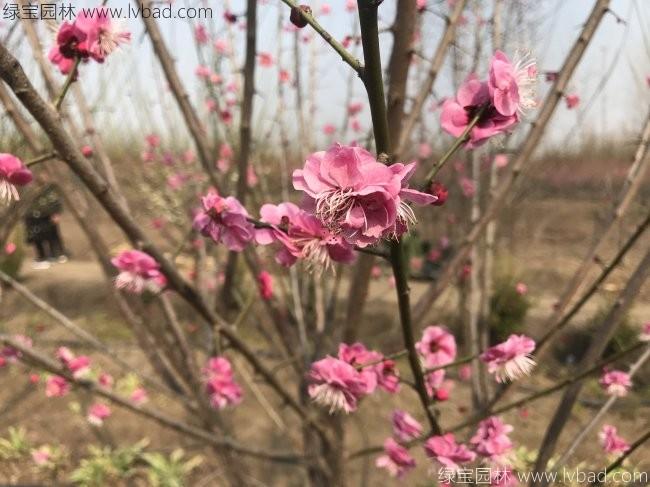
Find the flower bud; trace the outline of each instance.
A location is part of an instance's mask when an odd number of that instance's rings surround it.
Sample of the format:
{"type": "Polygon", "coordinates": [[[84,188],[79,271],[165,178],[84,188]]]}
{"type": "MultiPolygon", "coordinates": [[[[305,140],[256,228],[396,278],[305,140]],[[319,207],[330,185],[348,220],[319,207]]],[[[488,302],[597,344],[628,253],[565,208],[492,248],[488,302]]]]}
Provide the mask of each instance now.
{"type": "Polygon", "coordinates": [[[299,28],[303,28],[307,25],[307,21],[303,14],[303,13],[311,15],[312,11],[310,7],[306,5],[301,5],[298,7],[292,7],[290,15],[290,20],[292,24],[299,28]]]}
{"type": "Polygon", "coordinates": [[[448,198],[448,189],[441,183],[437,181],[433,181],[430,186],[429,193],[438,198],[433,204],[435,206],[443,206],[448,198]]]}

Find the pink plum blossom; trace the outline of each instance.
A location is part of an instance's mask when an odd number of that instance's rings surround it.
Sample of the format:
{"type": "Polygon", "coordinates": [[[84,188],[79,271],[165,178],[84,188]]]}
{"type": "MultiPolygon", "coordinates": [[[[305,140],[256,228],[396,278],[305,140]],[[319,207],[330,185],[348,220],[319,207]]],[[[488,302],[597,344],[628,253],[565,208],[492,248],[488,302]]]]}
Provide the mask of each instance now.
{"type": "Polygon", "coordinates": [[[14,200],[20,200],[17,187],[26,185],[32,181],[33,177],[31,172],[19,158],[7,153],[0,153],[0,203],[4,202],[8,203],[14,200]]]}
{"type": "Polygon", "coordinates": [[[130,393],[130,399],[133,404],[138,405],[145,404],[148,400],[148,394],[146,390],[142,387],[137,387],[130,393]]]}
{"type": "Polygon", "coordinates": [[[56,42],[50,49],[48,55],[48,59],[57,66],[62,74],[69,74],[74,66],[75,62],[75,58],[86,59],[90,56],[87,40],[88,36],[86,32],[81,30],[75,23],[63,22],[58,29],[56,37],[56,42]]]}
{"type": "Polygon", "coordinates": [[[422,425],[414,418],[406,412],[401,410],[395,410],[392,414],[392,419],[393,435],[400,441],[406,443],[419,437],[423,431],[422,425]]]}
{"type": "Polygon", "coordinates": [[[487,82],[480,82],[475,75],[470,75],[459,89],[454,99],[448,99],[443,102],[440,121],[441,126],[446,132],[455,137],[460,137],[467,128],[480,109],[484,110],[477,123],[469,133],[469,139],[466,143],[466,147],[470,149],[480,146],[491,137],[505,132],[519,121],[517,113],[510,115],[503,115],[494,107],[490,105],[491,101],[487,82]]]}
{"type": "Polygon", "coordinates": [[[515,289],[517,293],[521,296],[527,295],[528,291],[528,287],[525,283],[521,282],[517,282],[515,286],[515,289]]]}
{"type": "Polygon", "coordinates": [[[323,3],[320,8],[320,14],[323,15],[327,15],[331,13],[331,6],[327,3],[323,3]]]}
{"type": "Polygon", "coordinates": [[[246,210],[236,198],[232,197],[223,198],[215,191],[210,191],[206,196],[202,197],[202,210],[198,212],[194,219],[193,225],[195,230],[217,243],[223,243],[229,250],[241,252],[255,236],[254,227],[248,220],[248,214],[246,210]]]}
{"type": "Polygon", "coordinates": [[[347,109],[349,117],[353,117],[357,115],[362,111],[364,106],[362,102],[350,102],[347,109]]]}
{"type": "Polygon", "coordinates": [[[276,242],[281,243],[281,248],[276,255],[276,259],[281,265],[291,266],[299,259],[303,259],[310,266],[316,269],[326,269],[330,267],[332,262],[351,263],[355,257],[352,246],[341,237],[333,234],[314,216],[302,210],[292,203],[282,203],[278,205],[264,204],[260,210],[262,222],[273,225],[273,228],[265,228],[256,230],[256,239],[259,244],[266,245],[276,242]]]}
{"type": "Polygon", "coordinates": [[[630,447],[626,440],[617,434],[617,428],[612,425],[604,424],[600,432],[599,437],[604,451],[609,454],[620,454],[626,452],[630,447]]]}
{"type": "Polygon", "coordinates": [[[200,24],[197,24],[194,30],[194,36],[197,43],[201,45],[205,44],[208,42],[209,38],[207,31],[204,25],[199,23],[200,24]]]}
{"type": "Polygon", "coordinates": [[[379,239],[404,233],[408,229],[408,225],[416,220],[408,201],[420,204],[430,204],[436,201],[434,196],[408,188],[408,181],[416,168],[416,163],[404,164],[398,163],[388,166],[380,163],[367,151],[357,146],[344,146],[335,143],[328,151],[313,153],[307,160],[303,168],[293,172],[293,184],[295,189],[303,191],[306,195],[308,204],[314,208],[316,216],[337,235],[343,236],[349,243],[362,247],[376,243],[379,239]]]}
{"type": "Polygon", "coordinates": [[[480,358],[488,367],[488,372],[495,374],[496,381],[500,383],[510,380],[515,380],[530,373],[535,364],[535,362],[530,354],[535,350],[535,341],[524,335],[516,335],[512,334],[506,341],[491,347],[481,354],[480,358]]]}
{"type": "Polygon", "coordinates": [[[103,387],[107,389],[111,389],[112,388],[114,383],[114,379],[109,373],[103,372],[99,375],[98,379],[98,383],[103,387]]]}
{"type": "Polygon", "coordinates": [[[7,244],[6,242],[4,249],[4,253],[7,255],[11,255],[15,253],[17,249],[17,248],[16,244],[12,242],[8,242],[7,244]]]}
{"type": "Polygon", "coordinates": [[[508,156],[505,154],[499,154],[495,155],[494,160],[493,162],[496,167],[500,169],[506,167],[508,164],[508,156]]]}
{"type": "Polygon", "coordinates": [[[47,397],[61,397],[66,395],[70,391],[70,386],[66,379],[62,377],[57,375],[52,375],[46,380],[45,393],[47,397]]]}
{"type": "Polygon", "coordinates": [[[427,456],[435,460],[443,466],[453,470],[458,470],[462,464],[473,461],[476,457],[475,453],[471,451],[464,445],[456,443],[453,433],[449,433],[439,436],[434,436],[430,438],[425,442],[424,447],[427,456]]]}
{"type": "MultiPolygon", "coordinates": [[[[0,357],[9,362],[14,362],[22,356],[22,353],[17,349],[11,346],[4,346],[0,351],[0,357]]],[[[20,345],[25,348],[31,348],[33,344],[32,340],[30,337],[20,334],[16,334],[11,338],[20,345]]]]}
{"type": "Polygon", "coordinates": [[[115,279],[115,285],[117,289],[122,289],[128,292],[136,294],[140,294],[146,291],[154,293],[158,293],[164,288],[167,282],[165,277],[160,271],[160,266],[152,257],[145,253],[138,250],[130,250],[122,252],[110,261],[120,272],[115,279]]]}
{"type": "Polygon", "coordinates": [[[418,149],[418,157],[421,159],[426,159],[431,156],[432,152],[432,149],[430,144],[425,142],[419,144],[418,149]]]}
{"type": "Polygon", "coordinates": [[[219,38],[214,41],[214,47],[215,49],[219,54],[226,55],[230,53],[230,44],[227,40],[222,38],[219,38]]]}
{"type": "Polygon", "coordinates": [[[565,99],[566,105],[568,109],[572,109],[576,108],[579,104],[580,103],[580,99],[579,95],[575,94],[569,94],[565,96],[565,99]]]}
{"type": "Polygon", "coordinates": [[[423,358],[425,366],[429,368],[444,366],[454,361],[457,353],[457,347],[455,338],[447,329],[441,326],[428,326],[423,332],[422,339],[416,343],[416,349],[423,358]]]}
{"type": "Polygon", "coordinates": [[[336,127],[332,124],[327,124],[323,126],[323,133],[326,135],[332,135],[336,133],[336,127]]]}
{"type": "Polygon", "coordinates": [[[87,158],[88,158],[92,157],[94,152],[92,147],[88,145],[84,145],[81,149],[82,155],[87,158]]]}
{"type": "Polygon", "coordinates": [[[377,386],[390,393],[394,393],[398,391],[399,387],[399,376],[394,361],[385,359],[381,353],[369,350],[361,343],[358,342],[351,345],[343,343],[339,344],[338,358],[357,368],[367,384],[366,394],[373,393],[377,386]]]}
{"type": "Polygon", "coordinates": [[[206,385],[206,390],[210,398],[211,405],[216,409],[222,409],[230,405],[235,405],[241,402],[243,394],[241,387],[234,381],[232,367],[228,359],[224,357],[213,357],[208,360],[207,366],[203,369],[204,380],[206,385]]]}
{"type": "Polygon", "coordinates": [[[614,370],[608,371],[606,369],[598,382],[608,395],[619,397],[625,397],[632,386],[630,374],[626,372],[618,370],[614,370]]]}
{"type": "Polygon", "coordinates": [[[352,12],[356,11],[357,5],[356,0],[346,0],[346,6],[345,4],[346,11],[351,12],[352,12]]]}
{"type": "Polygon", "coordinates": [[[84,355],[76,356],[66,347],[59,347],[57,350],[56,355],[59,360],[70,372],[74,378],[81,378],[87,376],[90,372],[90,358],[84,355]]]}
{"type": "Polygon", "coordinates": [[[261,66],[266,68],[271,67],[273,66],[275,61],[274,60],[273,55],[267,52],[260,52],[262,53],[258,53],[258,61],[260,65],[261,66]]]}
{"type": "Polygon", "coordinates": [[[86,10],[82,10],[75,20],[74,25],[86,35],[85,46],[91,57],[96,61],[101,63],[122,44],[130,43],[131,38],[131,34],[120,29],[119,25],[114,22],[111,18],[109,9],[102,7],[92,9],[92,13],[86,10]]]}
{"type": "Polygon", "coordinates": [[[330,415],[341,410],[347,413],[355,411],[359,400],[367,393],[368,385],[364,376],[351,365],[342,360],[329,356],[312,364],[309,376],[308,394],[317,404],[329,408],[330,415]]]}
{"type": "Polygon", "coordinates": [[[45,445],[31,451],[31,455],[32,459],[37,466],[43,466],[48,464],[52,456],[52,453],[50,447],[45,445]]]}
{"type": "Polygon", "coordinates": [[[393,438],[387,438],[384,443],[384,454],[376,459],[376,466],[379,468],[385,468],[391,477],[402,478],[407,472],[415,467],[416,462],[407,449],[400,445],[393,438]]]}
{"type": "Polygon", "coordinates": [[[111,410],[109,406],[100,402],[98,402],[91,405],[88,410],[87,417],[88,422],[95,426],[102,426],[105,419],[111,416],[111,410]]]}
{"type": "Polygon", "coordinates": [[[480,422],[476,434],[470,439],[470,443],[478,454],[494,462],[501,463],[505,460],[505,455],[509,453],[513,447],[512,442],[508,436],[513,430],[512,426],[504,423],[500,418],[493,416],[480,422]]]}
{"type": "Polygon", "coordinates": [[[499,113],[504,116],[512,116],[517,113],[536,106],[535,93],[537,70],[535,62],[526,58],[513,65],[505,54],[500,51],[496,51],[491,61],[488,80],[488,90],[494,106],[499,113]]]}

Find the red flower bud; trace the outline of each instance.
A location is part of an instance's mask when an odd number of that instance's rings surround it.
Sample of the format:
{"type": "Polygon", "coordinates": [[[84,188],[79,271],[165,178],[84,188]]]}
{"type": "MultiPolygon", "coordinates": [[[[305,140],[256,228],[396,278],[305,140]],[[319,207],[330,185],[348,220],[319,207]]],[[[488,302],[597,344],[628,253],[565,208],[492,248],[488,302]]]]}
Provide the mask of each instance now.
{"type": "Polygon", "coordinates": [[[292,24],[299,28],[303,28],[307,25],[307,21],[303,14],[303,13],[311,15],[312,11],[310,7],[306,5],[301,5],[298,7],[292,7],[290,15],[290,20],[292,24]]]}
{"type": "Polygon", "coordinates": [[[433,181],[429,189],[429,193],[439,198],[432,204],[435,206],[443,206],[448,198],[448,189],[441,183],[437,181],[433,181]]]}
{"type": "Polygon", "coordinates": [[[237,16],[229,11],[226,11],[223,15],[224,20],[227,22],[231,24],[233,24],[237,22],[237,16]]]}
{"type": "Polygon", "coordinates": [[[435,398],[436,400],[441,402],[445,401],[449,399],[449,392],[445,389],[438,389],[435,393],[435,398]]]}

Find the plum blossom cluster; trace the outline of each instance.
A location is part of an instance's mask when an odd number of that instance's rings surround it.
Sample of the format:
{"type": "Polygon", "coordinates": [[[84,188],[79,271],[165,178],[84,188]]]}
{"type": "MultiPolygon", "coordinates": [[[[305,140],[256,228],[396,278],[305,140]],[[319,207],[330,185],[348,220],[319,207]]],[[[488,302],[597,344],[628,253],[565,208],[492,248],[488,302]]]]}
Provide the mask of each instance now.
{"type": "Polygon", "coordinates": [[[418,421],[405,411],[399,410],[395,410],[392,415],[393,437],[386,439],[384,443],[384,454],[377,458],[375,463],[377,467],[386,469],[390,476],[399,478],[403,477],[406,473],[416,466],[415,460],[411,455],[405,445],[407,443],[419,437],[423,431],[423,427],[418,421]]]}
{"type": "Polygon", "coordinates": [[[330,415],[341,410],[347,413],[357,410],[358,403],[362,398],[376,391],[378,387],[390,393],[396,393],[399,389],[399,373],[393,360],[387,359],[379,352],[368,350],[362,343],[355,343],[351,345],[340,344],[337,358],[329,356],[312,364],[309,374],[310,383],[308,389],[309,396],[319,405],[329,408],[330,415]]]}
{"type": "Polygon", "coordinates": [[[455,98],[446,100],[442,106],[441,125],[444,130],[455,137],[459,137],[469,129],[466,148],[475,148],[486,142],[490,137],[510,131],[520,120],[520,115],[526,110],[536,106],[536,86],[537,72],[536,63],[527,57],[513,64],[502,51],[496,51],[490,63],[488,79],[484,81],[479,80],[476,74],[471,74],[457,91],[455,98]]]}
{"type": "Polygon", "coordinates": [[[90,10],[84,9],[73,22],[63,22],[57,31],[55,44],[51,48],[48,55],[49,60],[58,67],[62,74],[70,74],[78,60],[86,62],[90,59],[102,64],[108,56],[116,50],[119,46],[130,42],[131,34],[123,30],[112,20],[108,9],[101,7],[90,10]]]}
{"type": "Polygon", "coordinates": [[[32,181],[33,177],[31,172],[19,158],[7,153],[0,153],[0,203],[8,203],[14,200],[19,200],[19,194],[17,188],[28,184],[32,181]]]}
{"type": "Polygon", "coordinates": [[[604,370],[599,382],[604,391],[611,396],[622,397],[626,396],[632,385],[630,374],[626,372],[618,370],[604,370]]]}
{"type": "Polygon", "coordinates": [[[241,402],[243,395],[241,387],[235,382],[231,364],[227,358],[223,357],[212,357],[208,361],[202,372],[206,391],[209,397],[211,406],[217,409],[222,409],[230,405],[236,405],[241,402]]]}
{"type": "Polygon", "coordinates": [[[135,250],[128,250],[122,252],[116,257],[111,260],[112,264],[120,271],[115,280],[115,285],[117,289],[121,289],[134,294],[141,294],[146,291],[152,293],[158,293],[165,287],[167,282],[165,277],[160,270],[160,266],[153,257],[141,251],[135,250]]]}

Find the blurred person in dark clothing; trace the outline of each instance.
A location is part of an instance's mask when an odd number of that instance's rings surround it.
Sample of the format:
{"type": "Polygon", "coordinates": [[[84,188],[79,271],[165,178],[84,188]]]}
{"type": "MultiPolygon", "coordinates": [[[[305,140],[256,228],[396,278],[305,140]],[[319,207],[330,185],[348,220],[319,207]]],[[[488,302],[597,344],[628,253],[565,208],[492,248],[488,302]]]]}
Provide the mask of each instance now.
{"type": "Polygon", "coordinates": [[[67,259],[58,226],[60,215],[63,210],[58,188],[53,184],[48,184],[35,199],[25,214],[26,238],[27,242],[35,247],[36,259],[33,265],[34,269],[44,269],[49,268],[51,262],[66,263],[67,259]]]}

